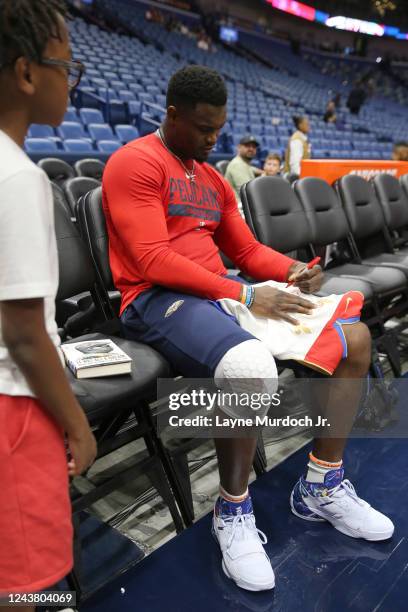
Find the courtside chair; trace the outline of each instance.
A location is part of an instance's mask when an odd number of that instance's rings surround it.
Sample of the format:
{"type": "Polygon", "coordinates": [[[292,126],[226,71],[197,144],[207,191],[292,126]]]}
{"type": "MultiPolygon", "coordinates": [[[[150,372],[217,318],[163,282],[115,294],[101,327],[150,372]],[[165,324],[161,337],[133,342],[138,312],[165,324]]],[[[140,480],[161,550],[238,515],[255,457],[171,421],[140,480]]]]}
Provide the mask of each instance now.
{"type": "MultiPolygon", "coordinates": [[[[94,307],[74,317],[75,321],[68,320],[60,332],[63,341],[78,342],[89,340],[111,339],[132,358],[132,373],[128,375],[84,380],[78,380],[67,368],[66,373],[72,389],[85,412],[98,441],[98,458],[105,456],[130,442],[143,438],[146,446],[145,456],[134,464],[97,485],[88,493],[80,494],[73,483],[73,512],[78,513],[127,482],[143,474],[147,474],[169,509],[177,531],[182,531],[183,525],[163,465],[148,405],[156,393],[156,380],[169,374],[168,364],[157,352],[147,346],[99,331],[98,315],[94,307]]],[[[65,208],[56,200],[55,205],[55,222],[60,274],[57,302],[84,291],[89,291],[93,296],[96,305],[99,301],[95,283],[94,268],[87,249],[65,208]]],[[[100,317],[102,324],[105,318],[100,317]]]]}
{"type": "Polygon", "coordinates": [[[105,163],[100,160],[90,158],[77,161],[74,166],[77,176],[82,177],[87,177],[95,179],[101,181],[105,167],[105,163]]]}
{"type": "Polygon", "coordinates": [[[56,158],[44,158],[38,162],[38,166],[43,169],[51,181],[57,184],[62,187],[65,182],[69,179],[75,177],[75,172],[71,165],[64,161],[60,159],[56,158]]]}

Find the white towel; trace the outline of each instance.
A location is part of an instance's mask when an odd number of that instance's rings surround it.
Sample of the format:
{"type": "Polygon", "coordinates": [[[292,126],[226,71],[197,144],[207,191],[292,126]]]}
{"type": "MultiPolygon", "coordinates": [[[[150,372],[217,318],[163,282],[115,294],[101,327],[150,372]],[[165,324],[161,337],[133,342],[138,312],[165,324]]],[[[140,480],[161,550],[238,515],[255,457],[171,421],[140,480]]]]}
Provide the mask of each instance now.
{"type": "Polygon", "coordinates": [[[269,286],[304,298],[318,305],[310,315],[290,313],[300,324],[296,326],[285,321],[256,316],[244,305],[239,302],[227,298],[217,301],[227,314],[234,316],[241,327],[266,344],[272,355],[281,360],[294,360],[331,375],[337,367],[342,358],[347,356],[347,346],[342,328],[342,324],[349,324],[359,321],[364,298],[360,292],[352,291],[339,295],[332,294],[326,297],[304,294],[296,287],[273,281],[253,285],[256,287],[269,286]]]}

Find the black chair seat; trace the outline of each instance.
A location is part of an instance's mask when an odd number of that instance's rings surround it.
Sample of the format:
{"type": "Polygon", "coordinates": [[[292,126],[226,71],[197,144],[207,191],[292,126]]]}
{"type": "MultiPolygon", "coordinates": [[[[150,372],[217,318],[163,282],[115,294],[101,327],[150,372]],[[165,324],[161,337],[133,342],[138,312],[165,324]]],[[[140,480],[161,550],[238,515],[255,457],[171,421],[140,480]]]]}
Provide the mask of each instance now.
{"type": "Polygon", "coordinates": [[[383,253],[363,259],[362,264],[369,266],[377,266],[382,267],[393,268],[402,271],[408,278],[408,254],[407,250],[403,250],[397,253],[383,253]]]}
{"type": "Polygon", "coordinates": [[[318,293],[319,296],[323,296],[333,294],[342,294],[348,291],[358,291],[363,294],[366,303],[370,302],[373,298],[374,294],[372,283],[356,278],[346,278],[330,274],[330,272],[325,271],[324,276],[324,280],[321,289],[318,293]]]}
{"type": "Polygon", "coordinates": [[[70,341],[75,344],[84,341],[110,339],[132,358],[132,370],[131,374],[80,380],[76,379],[70,370],[66,369],[71,386],[79,402],[85,411],[91,424],[95,424],[109,416],[120,405],[127,404],[132,407],[139,401],[147,398],[151,398],[157,386],[157,378],[170,377],[170,366],[162,356],[149,346],[117,337],[96,333],[81,336],[70,341]]]}
{"type": "Polygon", "coordinates": [[[371,283],[375,292],[384,295],[390,292],[395,292],[398,287],[404,289],[406,286],[406,277],[404,273],[393,267],[381,267],[347,263],[331,269],[331,273],[344,277],[358,278],[371,283]]]}

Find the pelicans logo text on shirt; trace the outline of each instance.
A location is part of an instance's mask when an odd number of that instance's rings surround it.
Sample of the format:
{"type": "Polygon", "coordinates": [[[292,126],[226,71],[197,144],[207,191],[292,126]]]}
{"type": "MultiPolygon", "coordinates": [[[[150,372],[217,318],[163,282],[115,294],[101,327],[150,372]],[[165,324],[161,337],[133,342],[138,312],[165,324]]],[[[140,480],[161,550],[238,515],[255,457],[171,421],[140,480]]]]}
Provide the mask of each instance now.
{"type": "Polygon", "coordinates": [[[170,192],[168,211],[168,216],[178,216],[193,217],[212,221],[219,222],[221,218],[221,211],[220,194],[212,188],[201,183],[192,183],[188,181],[180,179],[170,178],[170,182],[169,186],[170,192]]]}

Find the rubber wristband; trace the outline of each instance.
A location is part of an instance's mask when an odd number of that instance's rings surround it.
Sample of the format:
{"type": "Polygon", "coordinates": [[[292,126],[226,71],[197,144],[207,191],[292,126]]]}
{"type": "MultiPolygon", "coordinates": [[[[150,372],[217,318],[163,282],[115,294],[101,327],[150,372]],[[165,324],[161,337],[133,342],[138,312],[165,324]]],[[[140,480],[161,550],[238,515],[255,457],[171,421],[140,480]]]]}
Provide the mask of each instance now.
{"type": "Polygon", "coordinates": [[[239,299],[240,303],[245,304],[247,299],[247,287],[246,285],[242,285],[241,294],[239,299]]]}
{"type": "Polygon", "coordinates": [[[251,308],[254,302],[255,298],[255,290],[252,286],[252,293],[251,298],[247,307],[249,309],[251,308]]]}
{"type": "Polygon", "coordinates": [[[248,286],[247,287],[247,293],[245,303],[245,305],[248,309],[249,307],[249,306],[252,302],[252,298],[254,290],[252,286],[250,285],[248,286]]]}

